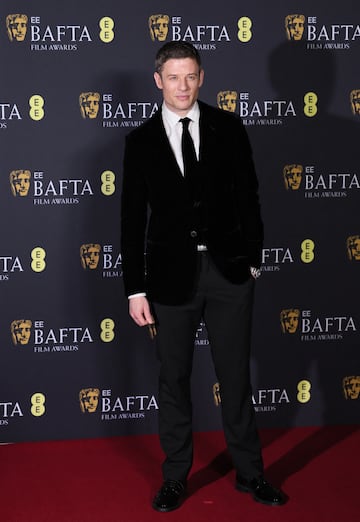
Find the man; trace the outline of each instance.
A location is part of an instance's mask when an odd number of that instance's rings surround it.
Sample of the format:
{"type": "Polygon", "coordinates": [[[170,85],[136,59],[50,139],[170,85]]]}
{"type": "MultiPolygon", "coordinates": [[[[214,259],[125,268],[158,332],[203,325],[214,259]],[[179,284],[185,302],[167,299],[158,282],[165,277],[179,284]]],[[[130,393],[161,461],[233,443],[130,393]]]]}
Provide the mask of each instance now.
{"type": "Polygon", "coordinates": [[[264,480],[261,452],[252,403],[249,376],[250,327],[254,282],[251,272],[256,276],[259,270],[263,231],[257,192],[257,183],[248,140],[240,119],[233,114],[210,106],[197,100],[204,76],[199,54],[191,44],[184,42],[168,42],[159,50],[156,57],[154,79],[163,96],[162,108],[150,119],[127,136],[124,159],[124,177],[122,197],[122,255],[125,290],[128,297],[130,315],[139,326],[156,325],[157,351],[160,363],[159,392],[159,432],[161,444],[166,457],[162,467],[164,482],[153,502],[154,509],[165,512],[178,508],[185,496],[186,482],[192,463],[192,430],[190,380],[196,331],[201,320],[206,324],[220,390],[225,438],[237,472],[236,486],[239,490],[249,492],[259,501],[271,505],[278,505],[284,502],[283,495],[264,480]],[[195,148],[196,158],[188,158],[190,145],[195,148]],[[187,127],[193,141],[187,141],[182,150],[182,139],[188,139],[187,127]]]}

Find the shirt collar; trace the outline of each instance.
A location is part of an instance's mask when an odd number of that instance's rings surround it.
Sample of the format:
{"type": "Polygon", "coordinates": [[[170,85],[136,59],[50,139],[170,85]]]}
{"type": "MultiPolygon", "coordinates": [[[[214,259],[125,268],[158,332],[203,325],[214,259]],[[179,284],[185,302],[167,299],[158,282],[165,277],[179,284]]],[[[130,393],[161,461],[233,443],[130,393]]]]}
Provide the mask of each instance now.
{"type": "MultiPolygon", "coordinates": [[[[174,127],[178,123],[180,118],[179,115],[169,109],[163,101],[162,108],[162,117],[166,120],[170,127],[174,127]]],[[[198,124],[200,117],[200,111],[199,106],[197,101],[193,106],[186,115],[189,118],[194,122],[198,124]]]]}

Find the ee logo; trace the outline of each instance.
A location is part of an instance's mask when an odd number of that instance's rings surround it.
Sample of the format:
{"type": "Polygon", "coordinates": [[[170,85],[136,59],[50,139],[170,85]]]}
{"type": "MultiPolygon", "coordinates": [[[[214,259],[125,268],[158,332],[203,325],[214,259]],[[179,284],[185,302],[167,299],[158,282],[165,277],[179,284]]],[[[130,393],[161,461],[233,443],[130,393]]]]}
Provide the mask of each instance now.
{"type": "Polygon", "coordinates": [[[45,270],[46,266],[45,257],[46,257],[46,253],[44,249],[40,247],[37,247],[32,250],[31,255],[32,260],[31,265],[32,270],[35,272],[41,272],[45,270]]]}
{"type": "Polygon", "coordinates": [[[315,258],[314,251],[315,246],[314,242],[310,239],[305,239],[301,244],[301,259],[303,263],[311,263],[314,259],[315,258]]]}
{"type": "Polygon", "coordinates": [[[101,332],[100,337],[103,342],[110,342],[114,339],[115,335],[114,331],[115,325],[114,321],[110,318],[107,318],[102,320],[100,324],[101,330],[101,332]]]}
{"type": "Polygon", "coordinates": [[[38,121],[42,119],[43,118],[45,114],[44,109],[44,98],[40,95],[34,95],[30,97],[29,102],[30,109],[29,114],[32,120],[38,121]]]}
{"type": "Polygon", "coordinates": [[[31,398],[31,412],[33,416],[38,417],[42,416],[45,412],[45,395],[41,393],[37,392],[39,393],[34,393],[31,398]]]}
{"type": "Polygon", "coordinates": [[[239,30],[237,34],[239,41],[243,42],[247,42],[251,40],[252,36],[251,28],[252,26],[252,22],[250,18],[246,17],[241,17],[238,21],[238,28],[239,30]]]}
{"type": "Polygon", "coordinates": [[[99,35],[101,40],[105,43],[110,43],[114,38],[114,32],[113,30],[114,26],[114,22],[112,18],[108,17],[103,17],[99,22],[100,31],[99,35]]]}
{"type": "Polygon", "coordinates": [[[318,98],[315,92],[309,92],[305,94],[304,99],[304,114],[308,117],[314,117],[317,113],[317,106],[318,98]]]}
{"type": "Polygon", "coordinates": [[[115,190],[115,175],[112,171],[108,170],[105,170],[101,175],[101,191],[105,196],[109,196],[114,194],[115,190]]]}
{"type": "Polygon", "coordinates": [[[297,394],[297,398],[298,402],[303,403],[308,403],[311,398],[311,392],[310,394],[311,385],[310,381],[304,380],[303,380],[298,383],[297,388],[298,392],[297,394]]]}

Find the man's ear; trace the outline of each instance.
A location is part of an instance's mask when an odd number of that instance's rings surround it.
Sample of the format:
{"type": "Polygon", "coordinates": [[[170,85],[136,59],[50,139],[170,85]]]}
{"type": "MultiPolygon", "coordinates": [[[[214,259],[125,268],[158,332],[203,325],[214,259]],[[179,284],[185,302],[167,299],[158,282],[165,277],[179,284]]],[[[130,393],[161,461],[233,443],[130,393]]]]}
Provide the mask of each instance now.
{"type": "Polygon", "coordinates": [[[154,72],[154,78],[156,85],[159,89],[161,89],[163,88],[161,76],[158,72],[154,72]]]}
{"type": "Polygon", "coordinates": [[[199,87],[201,87],[203,85],[204,79],[204,69],[200,69],[199,75],[200,81],[199,87]]]}

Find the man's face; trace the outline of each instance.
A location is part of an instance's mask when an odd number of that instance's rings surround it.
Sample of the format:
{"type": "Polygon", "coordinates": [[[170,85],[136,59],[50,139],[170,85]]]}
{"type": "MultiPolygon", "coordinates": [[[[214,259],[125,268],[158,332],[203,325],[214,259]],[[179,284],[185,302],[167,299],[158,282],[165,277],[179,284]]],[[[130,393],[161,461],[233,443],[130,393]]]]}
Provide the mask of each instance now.
{"type": "Polygon", "coordinates": [[[157,87],[163,91],[163,98],[167,107],[181,117],[185,116],[197,100],[199,90],[203,82],[204,74],[203,70],[199,70],[199,66],[195,60],[191,58],[182,58],[180,59],[170,59],[166,61],[160,74],[155,71],[154,77],[157,87]]]}
{"type": "Polygon", "coordinates": [[[161,42],[165,40],[167,36],[168,32],[168,20],[164,17],[159,17],[153,22],[152,27],[155,39],[161,42]]]}

